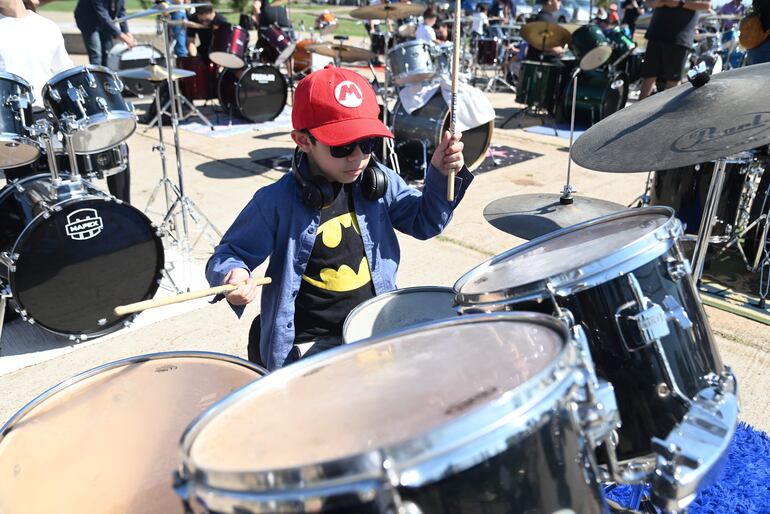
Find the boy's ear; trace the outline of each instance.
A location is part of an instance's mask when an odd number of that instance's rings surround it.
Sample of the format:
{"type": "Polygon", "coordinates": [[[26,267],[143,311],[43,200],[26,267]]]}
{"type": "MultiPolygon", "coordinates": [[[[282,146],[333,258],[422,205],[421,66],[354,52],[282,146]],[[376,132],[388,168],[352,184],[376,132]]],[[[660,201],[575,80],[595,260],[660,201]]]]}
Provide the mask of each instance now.
{"type": "Polygon", "coordinates": [[[312,144],[311,140],[308,134],[301,131],[294,130],[291,132],[291,136],[296,145],[305,153],[308,153],[309,149],[312,144]]]}

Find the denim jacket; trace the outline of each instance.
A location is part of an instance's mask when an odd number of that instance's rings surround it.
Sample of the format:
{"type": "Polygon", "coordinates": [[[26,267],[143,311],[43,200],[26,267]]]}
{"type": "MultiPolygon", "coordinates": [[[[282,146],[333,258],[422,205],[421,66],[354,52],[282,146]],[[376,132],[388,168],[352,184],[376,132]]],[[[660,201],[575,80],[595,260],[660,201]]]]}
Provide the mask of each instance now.
{"type": "MultiPolygon", "coordinates": [[[[320,211],[307,206],[301,198],[301,187],[292,173],[288,173],[275,183],[258,190],[227,231],[206,265],[206,276],[212,286],[221,285],[227,273],[237,267],[253,270],[270,256],[266,274],[273,282],[261,289],[261,329],[260,352],[263,361],[271,371],[282,366],[294,342],[295,298],[299,291],[301,280],[312,251],[320,219],[320,211]]],[[[429,165],[423,192],[408,186],[400,176],[385,166],[376,164],[387,176],[388,184],[385,196],[375,201],[365,200],[358,181],[353,188],[355,210],[376,295],[396,289],[396,274],[400,258],[400,250],[395,229],[422,240],[437,236],[450,221],[454,208],[460,201],[474,176],[465,168],[455,176],[455,203],[447,202],[447,178],[429,165]]],[[[244,306],[231,306],[239,318],[244,310],[244,306]]]]}

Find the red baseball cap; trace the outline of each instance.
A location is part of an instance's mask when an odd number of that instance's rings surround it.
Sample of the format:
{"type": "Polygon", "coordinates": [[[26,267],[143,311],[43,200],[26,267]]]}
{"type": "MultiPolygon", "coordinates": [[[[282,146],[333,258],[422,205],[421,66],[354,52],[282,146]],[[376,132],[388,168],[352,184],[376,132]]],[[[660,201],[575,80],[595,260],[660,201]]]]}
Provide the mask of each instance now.
{"type": "Polygon", "coordinates": [[[315,138],[322,143],[331,146],[344,145],[368,137],[394,137],[379,118],[380,110],[374,91],[368,82],[359,74],[353,71],[335,67],[331,64],[322,69],[312,73],[300,81],[295,91],[292,113],[292,123],[295,130],[308,129],[315,138]]]}

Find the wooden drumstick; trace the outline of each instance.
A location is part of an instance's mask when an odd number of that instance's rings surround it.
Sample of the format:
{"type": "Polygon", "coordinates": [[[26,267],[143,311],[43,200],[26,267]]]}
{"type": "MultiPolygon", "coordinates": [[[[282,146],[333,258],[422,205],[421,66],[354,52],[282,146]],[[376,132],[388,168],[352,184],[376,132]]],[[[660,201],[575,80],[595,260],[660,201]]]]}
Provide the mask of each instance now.
{"type": "MultiPolygon", "coordinates": [[[[450,133],[452,137],[456,134],[456,126],[457,120],[456,113],[457,99],[458,79],[460,60],[460,37],[461,27],[460,23],[462,10],[461,9],[461,0],[455,0],[455,22],[453,30],[453,54],[452,73],[451,96],[451,104],[450,106],[451,112],[450,133]]],[[[454,187],[456,172],[453,167],[448,174],[448,179],[447,200],[454,203],[455,195],[454,187]]]]}
{"type": "MultiPolygon", "coordinates": [[[[182,302],[222,293],[226,293],[234,290],[244,283],[238,284],[227,284],[198,290],[163,298],[158,298],[116,307],[113,314],[120,316],[150,309],[158,307],[182,302]]],[[[255,279],[255,285],[263,285],[270,284],[272,280],[268,277],[255,279]]]]}

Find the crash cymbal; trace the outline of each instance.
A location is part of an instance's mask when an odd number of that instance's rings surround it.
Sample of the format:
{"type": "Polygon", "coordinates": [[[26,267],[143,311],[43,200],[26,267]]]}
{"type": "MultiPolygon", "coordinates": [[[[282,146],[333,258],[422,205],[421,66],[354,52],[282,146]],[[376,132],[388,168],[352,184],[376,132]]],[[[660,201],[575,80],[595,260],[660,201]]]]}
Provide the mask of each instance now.
{"type": "Polygon", "coordinates": [[[334,58],[338,58],[344,62],[349,62],[368,61],[375,58],[376,54],[368,50],[362,48],[341,44],[322,43],[305,46],[307,51],[334,58]]]}
{"type": "Polygon", "coordinates": [[[211,6],[213,4],[206,2],[202,3],[180,4],[171,4],[163,2],[143,11],[136,12],[113,20],[116,23],[120,23],[132,19],[142,17],[158,15],[166,15],[176,11],[185,10],[197,7],[211,6]]]}
{"type": "Polygon", "coordinates": [[[167,22],[169,26],[182,26],[186,28],[198,29],[202,29],[209,28],[209,26],[196,22],[189,20],[168,20],[167,22]]]}
{"type": "MultiPolygon", "coordinates": [[[[117,76],[121,78],[126,78],[142,80],[147,80],[151,82],[162,82],[168,80],[168,70],[165,68],[156,64],[152,64],[141,68],[134,68],[116,72],[117,76]]],[[[195,76],[196,72],[183,69],[173,68],[171,72],[173,80],[195,76]]]]}
{"type": "Polygon", "coordinates": [[[349,13],[353,18],[366,20],[369,19],[397,19],[406,18],[410,16],[419,16],[426,10],[426,5],[418,4],[394,3],[396,4],[380,4],[361,7],[355,9],[349,13]]]}
{"type": "Polygon", "coordinates": [[[573,203],[565,205],[560,202],[561,194],[539,193],[505,197],[489,203],[484,210],[483,215],[490,224],[502,231],[520,238],[530,240],[556,230],[625,209],[625,206],[608,201],[587,197],[573,196],[573,203]]]}
{"type": "Polygon", "coordinates": [[[707,84],[697,88],[689,83],[685,83],[623,108],[590,128],[575,141],[572,151],[572,158],[577,164],[593,170],[612,172],[635,172],[678,168],[711,161],[770,143],[770,89],[767,85],[767,78],[770,74],[770,62],[727,71],[712,76],[707,84]]]}
{"type": "Polygon", "coordinates": [[[521,36],[530,44],[539,49],[565,45],[571,41],[571,33],[565,28],[557,24],[549,23],[541,21],[534,21],[526,24],[521,30],[521,36]]]}

